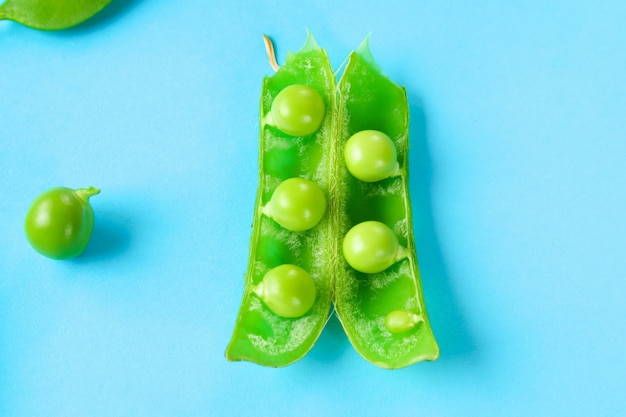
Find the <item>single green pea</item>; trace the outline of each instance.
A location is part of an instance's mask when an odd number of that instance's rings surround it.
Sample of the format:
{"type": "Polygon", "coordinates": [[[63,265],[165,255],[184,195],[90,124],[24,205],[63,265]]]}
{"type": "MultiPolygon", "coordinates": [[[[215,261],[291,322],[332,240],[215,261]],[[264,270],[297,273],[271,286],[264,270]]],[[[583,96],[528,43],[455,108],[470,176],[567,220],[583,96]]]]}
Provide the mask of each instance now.
{"type": "Polygon", "coordinates": [[[310,274],[305,270],[299,266],[288,264],[284,264],[272,269],[265,274],[262,280],[256,287],[254,291],[263,301],[272,312],[282,317],[289,318],[294,318],[301,317],[309,311],[315,302],[316,294],[316,289],[315,284],[310,274]]]}
{"type": "Polygon", "coordinates": [[[421,317],[413,312],[408,310],[396,310],[389,312],[385,318],[385,325],[388,330],[392,333],[402,333],[410,330],[414,328],[418,323],[424,321],[421,317]]]}
{"type": "Polygon", "coordinates": [[[394,143],[387,135],[382,132],[374,130],[365,130],[356,133],[347,141],[344,150],[344,158],[349,172],[356,178],[365,182],[376,182],[391,177],[398,171],[399,167],[396,150],[394,143]]]}
{"type": "Polygon", "coordinates": [[[406,249],[399,245],[398,239],[394,232],[384,223],[376,221],[367,221],[358,224],[348,231],[343,242],[343,253],[348,264],[358,271],[371,274],[381,272],[388,268],[400,259],[406,256],[406,249]]]}
{"type": "Polygon", "coordinates": [[[112,0],[6,0],[0,7],[0,20],[8,19],[36,29],[47,30],[56,30],[65,29],[79,24],[93,16],[109,4],[112,0]]]}
{"type": "Polygon", "coordinates": [[[271,123],[281,131],[292,136],[305,136],[313,134],[319,129],[325,114],[325,107],[322,98],[318,92],[312,88],[301,84],[295,84],[287,87],[280,91],[273,101],[270,112],[271,118],[271,123]]]}
{"type": "Polygon", "coordinates": [[[275,189],[269,202],[264,208],[264,213],[275,220],[278,224],[287,229],[293,231],[303,231],[308,230],[317,225],[325,213],[326,207],[326,200],[323,192],[319,186],[313,182],[302,178],[291,178],[284,181],[275,189]]]}
{"type": "Polygon", "coordinates": [[[74,190],[66,187],[59,187],[48,190],[37,197],[28,210],[25,222],[25,234],[30,244],[36,251],[45,256],[54,259],[67,259],[77,256],[82,253],[88,244],[92,233],[94,222],[94,216],[92,208],[88,201],[90,197],[99,193],[99,189],[91,187],[74,190]]]}

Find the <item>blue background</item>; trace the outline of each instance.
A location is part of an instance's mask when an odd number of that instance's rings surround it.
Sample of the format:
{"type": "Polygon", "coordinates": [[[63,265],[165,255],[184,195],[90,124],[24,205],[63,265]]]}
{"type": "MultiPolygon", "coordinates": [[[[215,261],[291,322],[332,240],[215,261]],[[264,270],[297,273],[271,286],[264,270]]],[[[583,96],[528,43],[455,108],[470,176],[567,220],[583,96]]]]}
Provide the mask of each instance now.
{"type": "Polygon", "coordinates": [[[0,22],[0,416],[246,416],[269,415],[328,416],[626,416],[626,24],[624,1],[345,1],[287,2],[116,0],[95,19],[65,32],[40,32],[9,22],[0,22]],[[426,300],[442,358],[396,371],[381,370],[364,361],[351,347],[335,317],[331,320],[309,356],[287,368],[269,369],[247,363],[229,363],[223,358],[241,299],[257,180],[259,100],[262,77],[271,73],[260,36],[265,32],[275,40],[279,62],[303,44],[309,27],[337,67],[370,31],[372,52],[386,73],[407,89],[411,106],[411,186],[416,237],[426,300]],[[23,236],[23,218],[32,200],[49,186],[98,186],[103,193],[91,199],[97,222],[88,251],[72,261],[53,261],[34,253],[23,236]]]}

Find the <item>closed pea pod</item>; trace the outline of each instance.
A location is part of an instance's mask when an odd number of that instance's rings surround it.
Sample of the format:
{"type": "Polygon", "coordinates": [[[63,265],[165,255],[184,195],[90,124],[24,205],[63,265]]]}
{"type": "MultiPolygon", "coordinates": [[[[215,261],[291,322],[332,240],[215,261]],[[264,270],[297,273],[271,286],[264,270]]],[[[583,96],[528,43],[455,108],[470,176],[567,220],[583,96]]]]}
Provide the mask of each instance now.
{"type": "Polygon", "coordinates": [[[6,0],[0,7],[0,20],[4,19],[8,19],[36,29],[47,30],[56,30],[65,29],[79,24],[90,18],[100,11],[112,1],[110,0],[92,0],[88,1],[80,0],[6,0]]]}
{"type": "Polygon", "coordinates": [[[259,159],[259,184],[255,206],[248,265],[244,281],[244,294],[232,337],[226,351],[228,360],[248,360],[262,365],[277,367],[291,364],[306,354],[314,344],[328,318],[331,306],[332,286],[332,275],[329,264],[331,239],[327,197],[329,192],[329,152],[332,135],[332,119],[326,110],[334,108],[335,76],[326,54],[310,35],[300,52],[288,55],[286,63],[272,76],[264,79],[261,101],[261,125],[259,159]]]}
{"type": "MultiPolygon", "coordinates": [[[[336,202],[334,212],[337,238],[344,243],[336,252],[335,308],[349,339],[357,351],[370,362],[385,368],[400,368],[422,360],[434,360],[439,356],[439,350],[429,323],[423,296],[412,229],[411,210],[407,184],[408,168],[408,105],[405,90],[383,75],[371,54],[366,40],[356,52],[352,53],[338,85],[340,100],[338,107],[343,129],[338,135],[337,146],[344,154],[345,163],[336,165],[336,202]],[[360,135],[371,135],[371,131],[381,132],[392,141],[397,152],[397,162],[385,156],[385,163],[377,163],[375,158],[371,169],[359,164],[355,175],[352,158],[360,162],[369,158],[355,158],[350,147],[349,140],[360,135]],[[372,224],[385,226],[372,228],[372,224]]],[[[383,148],[383,154],[390,154],[388,142],[383,148]]],[[[361,146],[367,150],[370,141],[361,146]]],[[[374,156],[382,154],[377,150],[374,156]]]]}

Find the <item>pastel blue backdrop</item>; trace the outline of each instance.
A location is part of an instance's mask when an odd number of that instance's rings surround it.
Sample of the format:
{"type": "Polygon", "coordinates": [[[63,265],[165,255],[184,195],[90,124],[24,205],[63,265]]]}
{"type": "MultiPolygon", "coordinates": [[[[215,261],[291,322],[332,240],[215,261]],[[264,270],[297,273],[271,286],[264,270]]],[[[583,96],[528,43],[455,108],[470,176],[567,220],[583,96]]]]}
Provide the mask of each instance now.
{"type": "Polygon", "coordinates": [[[0,22],[0,343],[0,415],[9,417],[66,416],[626,416],[626,6],[623,1],[425,1],[421,0],[288,2],[116,0],[102,14],[74,29],[53,33],[35,31],[11,22],[0,22]],[[259,98],[262,76],[272,73],[260,37],[265,32],[275,40],[279,62],[302,45],[310,28],[337,68],[370,31],[372,52],[387,75],[407,88],[412,114],[410,168],[415,230],[426,301],[441,348],[441,359],[396,371],[381,370],[364,361],[349,344],[337,320],[333,317],[309,356],[288,368],[270,369],[247,363],[228,363],[223,356],[240,304],[257,180],[259,98]],[[83,256],[59,263],[40,256],[25,243],[22,219],[36,195],[55,185],[101,187],[102,193],[91,200],[97,217],[92,242],[83,256]]]}

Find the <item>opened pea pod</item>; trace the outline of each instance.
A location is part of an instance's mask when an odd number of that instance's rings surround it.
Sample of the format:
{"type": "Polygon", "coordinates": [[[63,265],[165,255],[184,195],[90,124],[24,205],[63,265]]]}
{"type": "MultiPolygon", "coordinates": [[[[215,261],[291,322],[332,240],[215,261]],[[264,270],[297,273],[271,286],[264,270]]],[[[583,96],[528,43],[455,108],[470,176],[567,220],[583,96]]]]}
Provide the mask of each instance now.
{"type": "Polygon", "coordinates": [[[365,359],[384,368],[399,368],[419,361],[437,359],[439,352],[426,313],[413,237],[408,184],[408,107],[405,91],[382,74],[372,57],[366,42],[351,56],[338,86],[326,55],[310,36],[300,52],[289,56],[285,65],[264,82],[261,107],[260,176],[243,300],[232,339],[225,353],[230,360],[248,360],[269,366],[285,366],[302,357],[313,345],[327,320],[332,296],[336,312],[352,344],[365,359]]]}
{"type": "Polygon", "coordinates": [[[329,203],[330,183],[330,155],[335,94],[335,76],[326,54],[309,34],[306,44],[299,52],[289,55],[286,62],[273,76],[265,78],[262,90],[259,165],[259,183],[255,208],[247,271],[245,275],[243,299],[231,340],[225,353],[229,360],[247,360],[267,366],[278,367],[291,364],[306,354],[314,344],[327,321],[331,308],[332,287],[331,254],[330,246],[331,232],[329,203]]]}

